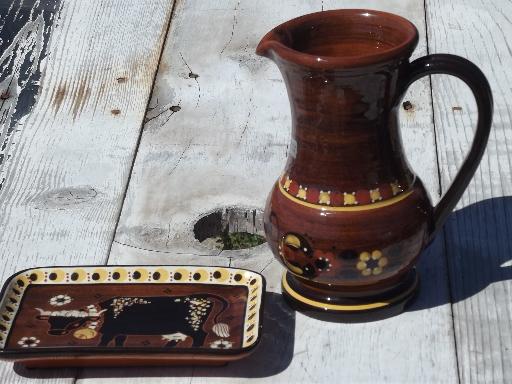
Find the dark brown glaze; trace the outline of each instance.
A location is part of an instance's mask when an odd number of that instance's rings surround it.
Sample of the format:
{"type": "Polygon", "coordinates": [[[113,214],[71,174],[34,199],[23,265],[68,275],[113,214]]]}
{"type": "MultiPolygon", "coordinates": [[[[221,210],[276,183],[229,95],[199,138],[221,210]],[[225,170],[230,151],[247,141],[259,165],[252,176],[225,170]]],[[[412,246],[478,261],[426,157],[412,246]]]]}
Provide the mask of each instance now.
{"type": "MultiPolygon", "coordinates": [[[[273,29],[260,42],[256,52],[273,60],[278,66],[283,76],[290,100],[292,117],[292,135],[288,160],[283,174],[274,187],[268,199],[265,214],[265,228],[269,245],[276,256],[288,269],[288,275],[283,282],[285,295],[301,309],[311,304],[321,311],[350,312],[352,303],[358,310],[373,309],[371,299],[391,303],[400,295],[402,304],[413,296],[396,294],[397,286],[404,292],[416,288],[417,283],[404,284],[414,267],[416,260],[454,206],[471,178],[484,150],[491,123],[492,97],[485,77],[474,65],[464,59],[449,55],[430,55],[409,64],[409,58],[418,41],[418,33],[413,24],[398,16],[382,12],[366,10],[338,10],[310,14],[287,22],[273,29]],[[408,86],[416,79],[427,74],[443,72],[455,75],[466,81],[475,94],[480,115],[475,142],[455,182],[437,208],[433,207],[422,183],[409,167],[404,155],[399,131],[398,106],[408,86]]],[[[403,310],[403,305],[394,306],[403,310]]]]}

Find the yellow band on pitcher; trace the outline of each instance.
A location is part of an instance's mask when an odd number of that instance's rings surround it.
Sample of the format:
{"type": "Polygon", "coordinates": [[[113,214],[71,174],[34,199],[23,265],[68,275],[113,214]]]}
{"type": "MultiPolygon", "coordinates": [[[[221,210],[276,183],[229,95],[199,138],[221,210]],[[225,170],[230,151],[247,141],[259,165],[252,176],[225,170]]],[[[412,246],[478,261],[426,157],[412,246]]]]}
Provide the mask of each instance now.
{"type": "Polygon", "coordinates": [[[371,204],[355,206],[343,206],[336,207],[310,203],[302,200],[291,195],[284,189],[280,182],[278,182],[280,192],[286,197],[295,203],[308,207],[324,211],[350,212],[359,211],[363,211],[381,208],[387,206],[397,203],[405,199],[413,193],[413,190],[408,191],[396,196],[386,200],[376,202],[371,204]]]}
{"type": "Polygon", "coordinates": [[[285,291],[293,298],[303,303],[313,307],[327,310],[350,311],[360,311],[381,308],[399,301],[411,293],[416,287],[418,283],[418,275],[415,276],[415,280],[411,287],[397,296],[389,300],[380,302],[356,305],[344,305],[324,303],[307,298],[301,295],[290,287],[286,279],[286,272],[284,272],[282,280],[282,285],[285,291]]]}

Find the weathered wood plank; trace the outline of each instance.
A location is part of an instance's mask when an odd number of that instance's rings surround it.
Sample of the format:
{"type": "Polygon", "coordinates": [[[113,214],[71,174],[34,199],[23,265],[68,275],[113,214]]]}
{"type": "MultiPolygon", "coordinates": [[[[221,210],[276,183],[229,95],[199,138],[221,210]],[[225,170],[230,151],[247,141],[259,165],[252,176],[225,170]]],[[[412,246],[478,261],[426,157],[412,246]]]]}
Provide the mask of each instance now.
{"type": "MultiPolygon", "coordinates": [[[[512,53],[510,44],[512,1],[486,2],[475,0],[460,0],[449,2],[429,0],[427,4],[427,19],[431,51],[458,54],[471,60],[481,68],[489,80],[494,95],[495,107],[494,122],[486,152],[473,180],[458,206],[459,210],[451,216],[445,228],[447,257],[449,262],[456,340],[461,381],[465,383],[510,383],[512,379],[512,316],[510,255],[512,247],[512,203],[509,197],[512,193],[512,135],[511,130],[512,110],[510,106],[512,77],[510,70],[512,63],[512,53]]],[[[471,92],[461,81],[445,76],[433,76],[434,112],[439,154],[442,187],[445,191],[456,173],[470,146],[477,117],[476,106],[471,92]]]]}
{"type": "Polygon", "coordinates": [[[23,124],[18,124],[34,105],[41,76],[41,64],[47,53],[47,47],[51,34],[52,26],[60,9],[60,0],[54,0],[42,5],[32,1],[29,5],[19,1],[5,2],[0,5],[0,54],[0,114],[1,118],[0,143],[0,191],[5,181],[5,170],[7,162],[12,156],[15,146],[15,140],[22,128],[23,124]]]}
{"type": "MultiPolygon", "coordinates": [[[[88,2],[71,0],[33,1],[14,0],[0,3],[0,161],[0,276],[3,281],[17,270],[35,266],[104,263],[110,248],[146,107],[171,13],[172,1],[102,1],[88,2]]],[[[72,382],[74,373],[52,371],[28,373],[18,369],[19,375],[14,373],[11,364],[0,364],[0,381],[12,383],[63,376],[51,382],[72,382]]]]}
{"type": "MultiPolygon", "coordinates": [[[[146,257],[159,262],[182,262],[174,254],[211,255],[215,253],[194,240],[192,228],[197,219],[209,212],[228,206],[263,208],[267,193],[284,166],[290,132],[289,107],[285,89],[278,70],[267,60],[255,56],[254,49],[263,34],[277,24],[293,17],[324,8],[365,7],[382,9],[405,15],[419,27],[421,38],[416,55],[426,54],[423,1],[292,1],[218,1],[214,2],[190,1],[178,3],[163,55],[132,176],[109,262],[144,262],[146,257]]],[[[93,382],[100,376],[103,382],[138,382],[140,377],[149,376],[152,382],[241,382],[251,378],[266,382],[457,382],[455,351],[442,242],[436,242],[424,259],[420,268],[424,276],[422,294],[412,310],[396,318],[370,324],[348,325],[319,322],[289,311],[278,294],[281,268],[265,246],[239,251],[224,251],[216,257],[229,259],[231,264],[263,271],[269,292],[266,333],[259,350],[249,359],[218,369],[194,368],[192,380],[186,376],[191,372],[170,368],[162,369],[156,374],[148,370],[119,371],[119,375],[99,370],[86,370],[80,383],[93,382]]],[[[402,114],[404,142],[411,162],[436,199],[438,185],[429,82],[425,80],[415,84],[406,97],[415,107],[413,111],[402,114]]]]}

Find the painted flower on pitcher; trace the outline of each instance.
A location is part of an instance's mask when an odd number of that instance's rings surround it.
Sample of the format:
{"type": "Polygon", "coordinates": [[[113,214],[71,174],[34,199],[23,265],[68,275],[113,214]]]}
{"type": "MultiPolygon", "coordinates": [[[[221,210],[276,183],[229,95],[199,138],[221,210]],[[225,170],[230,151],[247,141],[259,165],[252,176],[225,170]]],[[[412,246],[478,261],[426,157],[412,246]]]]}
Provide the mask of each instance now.
{"type": "Polygon", "coordinates": [[[332,261],[334,257],[333,253],[328,251],[326,252],[319,250],[315,250],[313,254],[313,255],[315,259],[314,264],[316,268],[319,272],[324,271],[328,271],[328,273],[331,269],[332,265],[331,261],[332,261]]]}
{"type": "Polygon", "coordinates": [[[40,342],[40,340],[35,337],[23,337],[18,341],[18,345],[19,345],[24,348],[34,347],[38,345],[40,342]]]}
{"type": "Polygon", "coordinates": [[[72,298],[70,296],[61,294],[53,297],[49,300],[49,303],[53,306],[62,306],[68,304],[72,301],[72,298]]]}
{"type": "Polygon", "coordinates": [[[375,250],[370,253],[365,251],[360,253],[359,257],[359,261],[356,266],[363,276],[378,275],[382,273],[383,269],[388,263],[388,259],[384,256],[380,250],[375,250]]]}
{"type": "Polygon", "coordinates": [[[210,348],[215,349],[228,349],[232,348],[232,344],[230,341],[221,339],[215,341],[210,344],[210,348]]]}

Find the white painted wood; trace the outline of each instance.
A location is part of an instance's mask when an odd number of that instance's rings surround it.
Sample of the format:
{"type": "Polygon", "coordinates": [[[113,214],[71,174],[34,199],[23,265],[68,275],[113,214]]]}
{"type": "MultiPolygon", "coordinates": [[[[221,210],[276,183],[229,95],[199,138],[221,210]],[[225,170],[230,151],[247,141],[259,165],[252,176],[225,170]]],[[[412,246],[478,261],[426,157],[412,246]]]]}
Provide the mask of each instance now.
{"type": "MultiPolygon", "coordinates": [[[[512,134],[511,129],[512,111],[510,107],[512,77],[510,70],[512,63],[512,54],[510,46],[512,2],[508,1],[487,2],[476,0],[458,0],[449,2],[430,0],[426,3],[430,48],[433,53],[452,53],[466,57],[479,66],[487,77],[493,90],[495,106],[494,121],[487,149],[473,180],[458,206],[459,210],[451,216],[445,228],[447,256],[449,260],[455,330],[461,383],[510,383],[512,379],[512,317],[511,284],[512,272],[510,265],[512,245],[512,165],[512,134]]],[[[453,179],[470,145],[477,118],[476,108],[472,94],[462,82],[446,76],[434,76],[433,80],[434,112],[439,154],[442,186],[444,191],[453,179]]]]}
{"type": "MultiPolygon", "coordinates": [[[[421,37],[416,56],[426,54],[423,1],[281,1],[223,1],[207,2],[199,1],[178,2],[163,55],[132,176],[109,261],[115,263],[155,261],[172,263],[183,260],[183,254],[208,255],[213,253],[194,240],[192,230],[195,221],[206,213],[228,206],[263,208],[267,193],[284,166],[290,131],[289,106],[284,85],[276,67],[268,60],[255,56],[254,49],[265,32],[287,19],[323,8],[365,7],[382,9],[405,15],[419,27],[421,37]]],[[[277,383],[322,382],[387,382],[392,383],[457,382],[456,359],[442,242],[438,240],[419,266],[424,280],[421,295],[412,310],[396,318],[368,324],[333,324],[316,321],[290,311],[279,296],[281,268],[265,246],[241,251],[224,251],[217,257],[228,259],[230,264],[262,271],[267,279],[266,333],[259,349],[249,359],[220,368],[196,368],[192,370],[172,368],[132,370],[84,370],[79,383],[134,383],[142,380],[153,383],[184,382],[244,382],[248,380],[277,383]]],[[[406,97],[415,107],[415,111],[402,114],[405,147],[410,160],[435,197],[438,185],[430,93],[427,79],[414,85],[406,97]]]]}
{"type": "MultiPolygon", "coordinates": [[[[34,266],[105,263],[110,248],[146,107],[174,2],[165,0],[95,1],[63,0],[60,13],[53,17],[53,25],[36,9],[53,7],[54,2],[23,1],[2,2],[1,8],[12,5],[10,12],[16,13],[23,27],[11,42],[2,41],[8,48],[0,53],[1,78],[6,79],[0,86],[2,93],[8,88],[9,96],[2,100],[0,134],[6,156],[0,168],[1,178],[5,180],[0,191],[0,276],[3,281],[17,270],[34,266]],[[27,107],[27,100],[20,96],[31,86],[36,98],[34,104],[27,107]],[[19,112],[25,114],[8,133],[14,114],[19,112]],[[16,63],[26,62],[32,78],[21,81],[26,68],[16,63]],[[43,46],[46,41],[48,45],[44,58],[43,46]],[[39,58],[41,78],[37,77],[39,58]]],[[[0,368],[1,383],[25,383],[48,378],[46,382],[61,383],[73,381],[74,371],[37,371],[12,370],[12,364],[1,363],[0,368]]],[[[8,24],[3,25],[2,37],[15,24],[7,19],[8,24]]]]}

